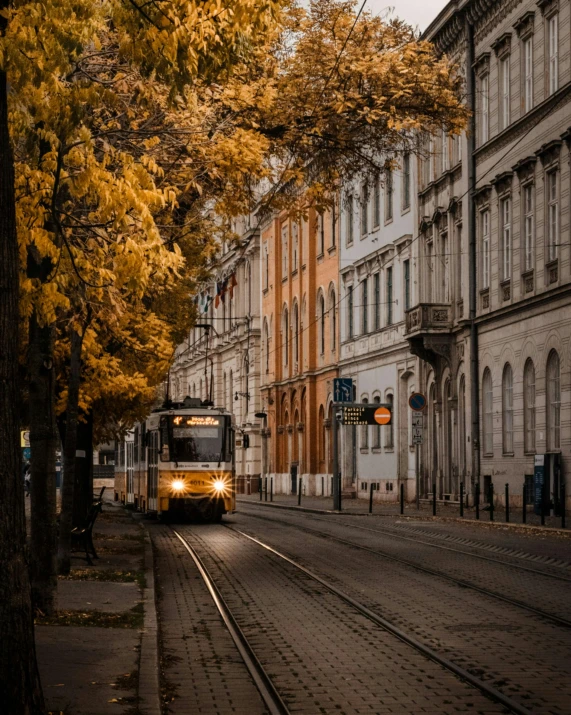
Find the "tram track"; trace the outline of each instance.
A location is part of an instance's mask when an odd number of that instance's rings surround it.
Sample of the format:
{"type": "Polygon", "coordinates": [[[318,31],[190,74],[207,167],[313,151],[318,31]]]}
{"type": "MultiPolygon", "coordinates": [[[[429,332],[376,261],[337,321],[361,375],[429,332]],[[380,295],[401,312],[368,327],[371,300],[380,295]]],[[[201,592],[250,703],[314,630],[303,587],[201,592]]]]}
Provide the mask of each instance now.
{"type": "MultiPolygon", "coordinates": [[[[560,581],[571,583],[571,577],[538,569],[507,561],[436,543],[415,537],[404,535],[398,532],[406,530],[410,533],[428,535],[425,533],[405,527],[399,527],[392,530],[388,528],[376,528],[363,526],[359,524],[335,520],[335,524],[364,531],[395,537],[405,541],[410,541],[416,544],[421,544],[444,551],[448,551],[480,560],[511,568],[560,581]]],[[[503,554],[511,558],[518,558],[531,561],[535,560],[534,555],[509,551],[503,554]]],[[[571,564],[556,559],[554,562],[540,561],[551,567],[566,569],[571,569],[571,564]]],[[[313,521],[332,524],[332,519],[308,514],[303,516],[313,521]]],[[[477,542],[465,544],[473,548],[488,548],[488,545],[482,545],[477,542]]],[[[431,538],[443,538],[441,534],[437,536],[430,534],[431,538]]],[[[247,503],[247,507],[258,506],[254,503],[247,503]]],[[[270,518],[256,515],[257,518],[270,518]]],[[[272,522],[279,520],[271,518],[272,522]]],[[[246,509],[243,513],[248,513],[246,509]]],[[[284,521],[281,523],[290,523],[284,521]]]]}
{"type": "MultiPolygon", "coordinates": [[[[316,529],[312,529],[304,525],[303,530],[324,539],[345,545],[409,567],[426,574],[449,581],[464,588],[468,588],[489,597],[530,612],[539,617],[560,627],[571,628],[571,620],[556,615],[530,605],[518,600],[463,579],[458,578],[444,572],[421,565],[407,559],[389,554],[375,547],[364,546],[316,529]]],[[[283,520],[257,514],[249,514],[249,516],[262,520],[281,524],[295,529],[300,528],[297,524],[283,520]]],[[[501,561],[491,560],[503,565],[501,561]]],[[[561,580],[569,580],[562,577],[561,580]]]]}
{"type": "Polygon", "coordinates": [[[277,691],[271,679],[267,674],[220,592],[215,582],[197,552],[183,536],[173,528],[172,530],[174,534],[182,544],[194,562],[208,590],[225,625],[232,638],[241,657],[267,708],[270,715],[289,715],[290,712],[277,691]]]}
{"type": "MultiPolygon", "coordinates": [[[[340,589],[329,581],[289,556],[279,551],[265,542],[230,525],[225,525],[226,529],[257,545],[279,559],[285,562],[328,591],[374,624],[392,635],[415,651],[443,668],[478,691],[487,698],[517,715],[531,715],[532,711],[450,659],[442,655],[396,625],[340,589]]],[[[231,635],[270,713],[289,713],[289,711],[247,640],[223,598],[218,587],[197,552],[184,536],[174,529],[172,529],[193,560],[231,635]]],[[[203,545],[208,549],[208,541],[201,539],[203,545]]]]}

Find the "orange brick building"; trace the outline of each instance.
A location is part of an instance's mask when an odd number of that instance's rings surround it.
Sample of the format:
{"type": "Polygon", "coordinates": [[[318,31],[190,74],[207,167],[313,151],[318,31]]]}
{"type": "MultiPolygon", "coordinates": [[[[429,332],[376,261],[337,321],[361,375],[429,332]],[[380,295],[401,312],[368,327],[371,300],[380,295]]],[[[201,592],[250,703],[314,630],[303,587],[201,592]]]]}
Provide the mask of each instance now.
{"type": "Polygon", "coordinates": [[[294,220],[285,213],[269,216],[261,228],[262,321],[261,370],[261,388],[263,408],[268,417],[263,436],[262,474],[272,478],[275,493],[296,493],[300,476],[305,494],[331,494],[332,457],[331,442],[331,410],[333,379],[337,376],[338,346],[338,278],[339,274],[337,210],[333,209],[323,214],[311,209],[306,220],[294,220]]]}

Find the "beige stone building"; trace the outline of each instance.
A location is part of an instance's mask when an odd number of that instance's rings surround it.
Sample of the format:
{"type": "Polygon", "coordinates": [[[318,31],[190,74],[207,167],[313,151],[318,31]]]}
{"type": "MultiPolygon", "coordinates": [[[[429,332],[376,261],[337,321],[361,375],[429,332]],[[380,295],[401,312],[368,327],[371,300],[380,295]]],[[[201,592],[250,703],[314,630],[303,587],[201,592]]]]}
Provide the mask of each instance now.
{"type": "Polygon", "coordinates": [[[424,257],[419,277],[420,301],[407,313],[407,335],[412,351],[424,360],[425,389],[430,397],[427,438],[423,447],[424,491],[436,481],[440,495],[457,494],[460,482],[487,490],[490,484],[503,496],[505,483],[509,485],[514,502],[521,503],[524,480],[530,485],[536,455],[547,455],[550,500],[557,502],[561,474],[567,473],[571,458],[570,351],[571,347],[570,198],[571,96],[570,31],[571,4],[566,0],[501,0],[459,0],[449,3],[424,33],[465,69],[468,105],[475,111],[467,136],[455,141],[445,135],[427,138],[418,176],[419,250],[424,257]]]}

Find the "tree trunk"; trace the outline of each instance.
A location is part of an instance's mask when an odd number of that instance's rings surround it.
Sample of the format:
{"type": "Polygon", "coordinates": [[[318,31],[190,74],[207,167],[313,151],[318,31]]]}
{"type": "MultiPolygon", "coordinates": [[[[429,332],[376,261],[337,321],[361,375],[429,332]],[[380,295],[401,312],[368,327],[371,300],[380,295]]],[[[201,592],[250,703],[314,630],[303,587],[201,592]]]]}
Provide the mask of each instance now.
{"type": "MultiPolygon", "coordinates": [[[[18,422],[20,398],[18,379],[19,337],[19,259],[16,226],[14,186],[14,168],[8,121],[7,76],[0,70],[0,511],[0,702],[3,711],[12,715],[39,715],[44,712],[44,702],[36,659],[29,573],[26,557],[26,539],[23,486],[21,475],[21,453],[18,422]]],[[[4,35],[7,20],[0,16],[0,35],[4,35]]],[[[7,10],[7,0],[0,0],[0,10],[7,10]]]]}
{"type": "Polygon", "coordinates": [[[72,325],[70,340],[71,344],[65,431],[63,470],[63,480],[61,492],[61,504],[58,549],[58,574],[67,575],[70,569],[71,532],[73,525],[73,521],[77,442],[81,356],[83,337],[72,325]]]}
{"type": "Polygon", "coordinates": [[[53,368],[54,326],[39,326],[35,312],[30,319],[29,352],[29,396],[30,418],[31,474],[31,567],[33,607],[49,615],[55,610],[57,582],[56,563],[56,545],[57,539],[56,516],[56,452],[58,444],[58,434],[55,413],[55,377],[53,368]]]}
{"type": "Polygon", "coordinates": [[[85,518],[93,500],[93,415],[90,410],[87,414],[83,414],[83,420],[78,421],[77,434],[77,450],[73,515],[73,526],[80,525],[85,518]]]}

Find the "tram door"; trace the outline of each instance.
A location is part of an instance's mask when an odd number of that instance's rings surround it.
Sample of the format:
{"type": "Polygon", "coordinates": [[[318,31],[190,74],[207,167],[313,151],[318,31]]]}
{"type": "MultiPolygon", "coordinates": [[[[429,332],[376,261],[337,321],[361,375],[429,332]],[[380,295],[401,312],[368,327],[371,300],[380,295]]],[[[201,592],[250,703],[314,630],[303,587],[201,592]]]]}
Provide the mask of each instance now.
{"type": "Polygon", "coordinates": [[[158,511],[158,460],[159,438],[159,432],[156,430],[149,432],[148,467],[147,509],[147,511],[158,511]]]}
{"type": "Polygon", "coordinates": [[[127,495],[127,504],[134,504],[134,442],[126,442],[126,469],[127,489],[126,487],[127,495]]]}

